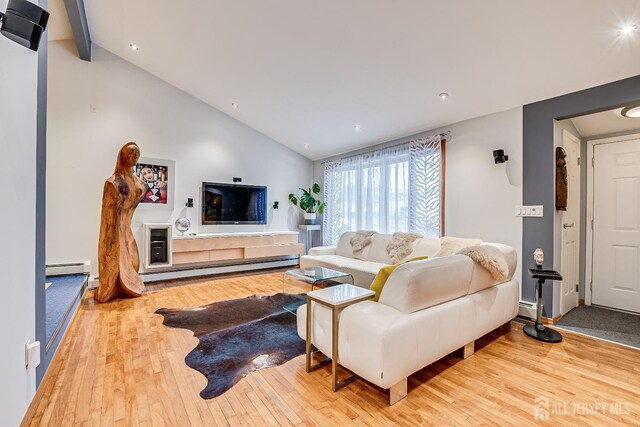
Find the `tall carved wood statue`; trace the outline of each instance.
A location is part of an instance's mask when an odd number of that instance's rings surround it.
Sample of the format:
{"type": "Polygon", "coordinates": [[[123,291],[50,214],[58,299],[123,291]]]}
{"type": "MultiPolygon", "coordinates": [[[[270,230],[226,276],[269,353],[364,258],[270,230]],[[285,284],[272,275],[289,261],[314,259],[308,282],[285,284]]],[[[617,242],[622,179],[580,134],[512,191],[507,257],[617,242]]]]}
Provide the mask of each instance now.
{"type": "Polygon", "coordinates": [[[100,302],[107,302],[120,296],[133,297],[141,296],[145,289],[144,283],[138,274],[139,266],[139,252],[131,228],[131,221],[134,212],[145,192],[145,186],[141,179],[134,174],[133,169],[140,156],[139,147],[133,142],[129,142],[122,147],[118,155],[116,166],[114,173],[105,183],[103,191],[101,223],[98,255],[99,267],[99,286],[95,294],[95,301],[100,302]]]}
{"type": "Polygon", "coordinates": [[[567,211],[568,184],[568,176],[566,164],[566,151],[561,147],[557,147],[556,150],[556,209],[558,210],[567,211]]]}

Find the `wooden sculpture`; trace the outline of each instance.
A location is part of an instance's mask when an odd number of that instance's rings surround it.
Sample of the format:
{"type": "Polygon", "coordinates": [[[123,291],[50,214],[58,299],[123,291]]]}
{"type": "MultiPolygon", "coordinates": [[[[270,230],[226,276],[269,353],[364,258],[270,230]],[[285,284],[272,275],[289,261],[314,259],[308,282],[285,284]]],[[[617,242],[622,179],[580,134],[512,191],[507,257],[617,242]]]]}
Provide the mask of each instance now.
{"type": "Polygon", "coordinates": [[[98,255],[99,267],[99,286],[95,294],[95,301],[100,302],[107,302],[120,296],[133,297],[141,296],[145,289],[144,283],[138,274],[139,266],[139,252],[131,228],[131,221],[134,212],[145,192],[145,186],[139,177],[134,175],[133,168],[136,164],[140,156],[140,150],[136,143],[130,142],[122,147],[118,155],[116,166],[114,173],[105,183],[103,191],[101,220],[98,255]]]}
{"type": "Polygon", "coordinates": [[[566,151],[561,147],[557,147],[556,150],[556,209],[558,210],[567,211],[568,184],[568,177],[566,165],[566,151]]]}

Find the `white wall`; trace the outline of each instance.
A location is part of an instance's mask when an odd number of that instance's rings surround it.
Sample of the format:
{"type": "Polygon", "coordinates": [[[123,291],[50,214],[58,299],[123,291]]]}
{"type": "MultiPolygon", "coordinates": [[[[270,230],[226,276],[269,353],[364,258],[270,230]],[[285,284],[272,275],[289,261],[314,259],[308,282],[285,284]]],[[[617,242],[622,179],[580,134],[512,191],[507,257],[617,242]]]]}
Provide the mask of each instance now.
{"type": "MultiPolygon", "coordinates": [[[[476,237],[488,241],[504,243],[514,247],[518,252],[519,267],[515,277],[520,278],[522,259],[522,219],[515,217],[515,206],[522,203],[522,108],[518,107],[507,111],[472,119],[354,152],[362,152],[410,140],[422,135],[431,135],[441,132],[451,131],[451,137],[446,146],[445,223],[446,235],[462,237],[476,237]],[[509,158],[508,163],[495,165],[491,152],[496,149],[504,149],[509,158]]],[[[314,162],[314,180],[323,183],[323,162],[329,159],[325,159],[314,162]]],[[[334,158],[347,156],[351,153],[333,157],[334,158]]]]}
{"type": "MultiPolygon", "coordinates": [[[[3,207],[0,211],[0,222],[3,226],[0,248],[0,270],[2,274],[2,296],[4,303],[0,315],[0,334],[1,340],[0,363],[0,426],[18,426],[35,392],[35,369],[26,370],[24,350],[27,341],[35,341],[35,262],[36,126],[37,91],[37,54],[0,36],[0,148],[0,198],[3,207]]],[[[0,0],[0,10],[5,11],[7,0],[0,0]]]]}
{"type": "Polygon", "coordinates": [[[441,130],[451,130],[452,134],[451,141],[447,143],[446,162],[446,187],[445,226],[447,235],[463,237],[478,237],[485,241],[504,243],[517,249],[518,255],[518,269],[515,276],[519,281],[523,264],[522,253],[522,219],[515,216],[515,206],[522,203],[522,108],[518,107],[507,111],[465,121],[447,127],[441,130]],[[502,148],[510,158],[505,164],[495,165],[491,151],[502,148]]]}
{"type": "Polygon", "coordinates": [[[312,177],[311,161],[228,116],[95,45],[92,63],[78,60],[72,42],[52,42],[49,47],[48,155],[47,198],[47,264],[84,261],[92,261],[92,275],[97,274],[97,251],[103,183],[113,172],[118,151],[126,141],[136,141],[141,148],[142,156],[176,161],[175,209],[171,211],[151,211],[138,209],[134,217],[134,233],[140,238],[140,224],[147,222],[172,222],[185,214],[192,220],[192,231],[280,230],[297,228],[299,213],[288,205],[287,194],[301,186],[309,185],[312,177]],[[243,183],[268,186],[268,226],[200,226],[200,189],[202,181],[231,182],[233,177],[243,177],[243,183]],[[184,208],[188,196],[194,198],[194,209],[184,208]],[[280,201],[280,209],[274,211],[271,207],[275,200],[280,201]]]}

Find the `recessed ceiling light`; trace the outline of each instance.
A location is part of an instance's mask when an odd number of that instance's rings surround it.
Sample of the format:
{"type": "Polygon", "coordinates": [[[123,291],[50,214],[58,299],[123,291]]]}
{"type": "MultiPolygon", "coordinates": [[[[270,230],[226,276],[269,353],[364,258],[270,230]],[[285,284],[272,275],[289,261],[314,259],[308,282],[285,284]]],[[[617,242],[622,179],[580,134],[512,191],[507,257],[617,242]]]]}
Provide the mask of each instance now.
{"type": "Polygon", "coordinates": [[[630,118],[640,118],[640,104],[636,104],[622,109],[621,114],[623,117],[630,118]]]}
{"type": "Polygon", "coordinates": [[[138,46],[134,44],[131,44],[129,45],[132,50],[135,51],[139,51],[139,47],[138,46]]]}
{"type": "Polygon", "coordinates": [[[631,25],[627,26],[626,26],[619,30],[618,35],[621,36],[629,35],[635,31],[635,26],[631,25]]]}
{"type": "Polygon", "coordinates": [[[356,125],[353,125],[354,130],[359,131],[361,128],[362,127],[358,124],[354,124],[356,125]]]}
{"type": "Polygon", "coordinates": [[[449,94],[445,92],[443,92],[439,94],[439,97],[444,100],[445,99],[449,97],[449,94]]]}
{"type": "Polygon", "coordinates": [[[305,143],[304,146],[305,148],[309,148],[311,146],[309,144],[305,143]]]}
{"type": "Polygon", "coordinates": [[[235,103],[231,103],[231,106],[235,108],[239,108],[239,105],[235,103]]]}

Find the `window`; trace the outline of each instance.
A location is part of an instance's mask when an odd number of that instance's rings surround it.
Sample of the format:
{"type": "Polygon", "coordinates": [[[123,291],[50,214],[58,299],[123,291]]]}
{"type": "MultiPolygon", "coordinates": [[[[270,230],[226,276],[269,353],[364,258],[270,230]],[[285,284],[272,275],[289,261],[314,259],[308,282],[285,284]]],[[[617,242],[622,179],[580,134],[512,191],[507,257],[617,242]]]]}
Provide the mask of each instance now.
{"type": "Polygon", "coordinates": [[[439,135],[432,138],[423,138],[401,145],[325,163],[325,174],[324,181],[326,209],[323,219],[324,230],[323,234],[324,244],[335,245],[343,232],[365,229],[388,234],[397,231],[418,232],[426,236],[441,236],[442,226],[444,152],[445,142],[439,135]]]}

